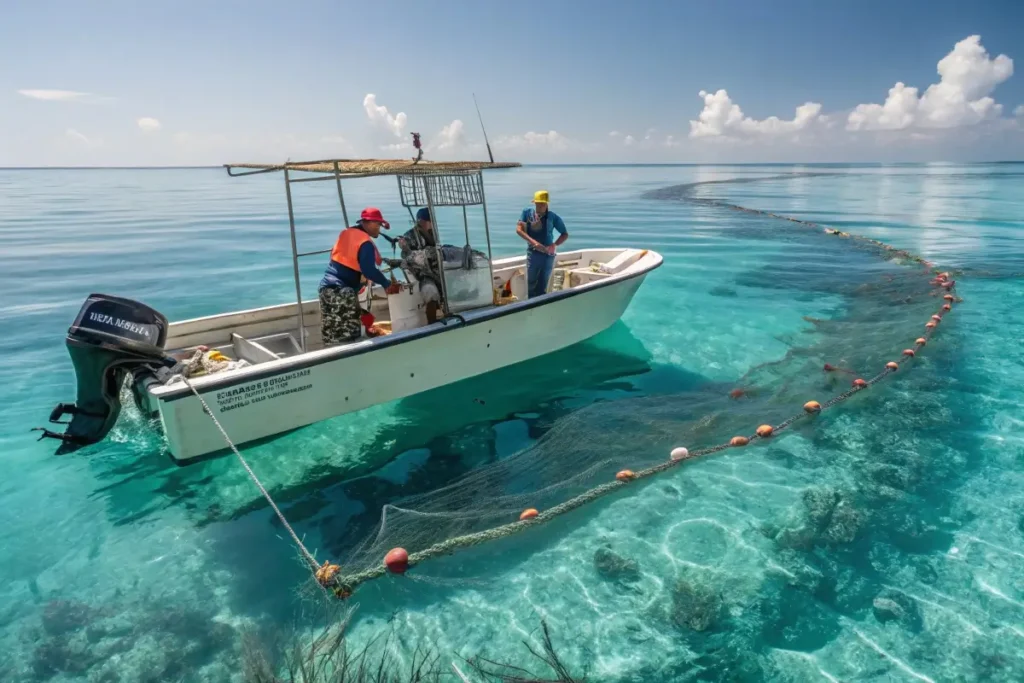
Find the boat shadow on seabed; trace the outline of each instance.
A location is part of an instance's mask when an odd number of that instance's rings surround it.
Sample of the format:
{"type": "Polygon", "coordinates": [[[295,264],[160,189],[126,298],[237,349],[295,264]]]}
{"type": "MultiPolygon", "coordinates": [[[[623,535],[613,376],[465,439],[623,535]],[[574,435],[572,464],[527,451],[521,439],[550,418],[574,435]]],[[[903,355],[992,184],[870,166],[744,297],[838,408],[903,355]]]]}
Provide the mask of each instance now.
{"type": "MultiPolygon", "coordinates": [[[[400,400],[256,442],[245,448],[245,454],[291,520],[300,523],[331,503],[324,489],[340,483],[347,496],[375,522],[384,501],[439,487],[469,471],[517,450],[524,442],[505,454],[498,442],[511,430],[501,424],[516,420],[531,440],[538,438],[559,418],[592,402],[646,390],[639,385],[670,382],[663,373],[672,372],[671,384],[677,388],[703,384],[703,378],[671,368],[655,368],[645,347],[621,321],[607,331],[566,349],[400,400]],[[415,478],[395,473],[405,469],[418,470],[415,478]]],[[[168,507],[185,507],[200,525],[242,517],[267,505],[233,457],[218,457],[192,467],[178,468],[168,461],[161,438],[154,435],[134,409],[126,409],[115,432],[116,442],[96,444],[94,456],[109,448],[118,450],[117,464],[97,472],[97,479],[110,481],[92,494],[106,498],[114,524],[130,524],[168,507]]],[[[109,463],[110,459],[94,457],[94,461],[109,463]]]]}

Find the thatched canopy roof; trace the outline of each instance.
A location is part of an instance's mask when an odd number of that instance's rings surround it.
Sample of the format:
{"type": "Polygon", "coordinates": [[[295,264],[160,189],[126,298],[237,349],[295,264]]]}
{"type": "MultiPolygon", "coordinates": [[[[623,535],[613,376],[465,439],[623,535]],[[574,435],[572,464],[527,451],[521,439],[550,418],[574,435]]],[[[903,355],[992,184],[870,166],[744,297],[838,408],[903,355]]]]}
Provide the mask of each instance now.
{"type": "Polygon", "coordinates": [[[289,162],[285,164],[265,164],[243,163],[225,165],[229,173],[236,170],[243,174],[247,172],[269,172],[287,169],[291,171],[327,174],[334,174],[336,165],[340,174],[348,176],[399,175],[454,173],[489,169],[512,168],[522,166],[516,162],[487,162],[473,161],[439,162],[422,160],[414,163],[411,159],[333,159],[328,160],[289,162]]]}

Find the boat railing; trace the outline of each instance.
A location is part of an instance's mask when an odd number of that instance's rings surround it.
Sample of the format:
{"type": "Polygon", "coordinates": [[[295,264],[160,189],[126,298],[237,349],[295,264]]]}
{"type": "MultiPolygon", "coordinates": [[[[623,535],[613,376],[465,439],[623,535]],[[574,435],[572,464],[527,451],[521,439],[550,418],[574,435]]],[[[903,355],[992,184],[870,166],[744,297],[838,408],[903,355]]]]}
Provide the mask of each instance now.
{"type": "MultiPolygon", "coordinates": [[[[297,244],[295,212],[291,188],[292,183],[335,181],[344,226],[350,225],[343,188],[342,179],[360,178],[390,175],[397,176],[402,204],[412,216],[412,207],[426,207],[430,212],[436,236],[438,264],[443,263],[435,207],[462,206],[466,243],[470,245],[467,207],[478,206],[482,208],[487,249],[488,268],[493,260],[482,175],[482,169],[511,168],[521,165],[513,162],[442,162],[399,160],[353,160],[330,159],[279,164],[225,164],[228,175],[235,177],[275,172],[282,172],[284,176],[292,254],[293,273],[298,311],[298,341],[303,352],[307,351],[307,335],[302,307],[302,291],[299,259],[329,253],[331,248],[300,252],[297,244]]],[[[443,312],[448,317],[452,312],[448,305],[444,267],[439,274],[443,312]]]]}

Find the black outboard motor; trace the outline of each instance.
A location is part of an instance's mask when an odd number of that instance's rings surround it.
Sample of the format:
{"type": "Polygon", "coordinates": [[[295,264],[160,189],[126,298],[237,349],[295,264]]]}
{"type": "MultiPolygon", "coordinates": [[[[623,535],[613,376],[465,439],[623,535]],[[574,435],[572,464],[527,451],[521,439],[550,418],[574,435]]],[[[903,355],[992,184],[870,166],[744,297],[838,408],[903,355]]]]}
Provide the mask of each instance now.
{"type": "Polygon", "coordinates": [[[115,424],[120,412],[120,390],[126,376],[147,367],[155,369],[161,366],[174,365],[176,361],[165,354],[163,348],[166,341],[168,321],[162,314],[145,305],[128,299],[101,294],[90,294],[69,330],[66,342],[76,373],[77,383],[77,398],[74,404],[59,403],[50,415],[50,422],[68,425],[65,433],[57,433],[41,428],[42,436],[62,440],[56,454],[61,455],[102,440],[115,424]],[[59,421],[66,413],[71,415],[70,423],[59,421]]]}

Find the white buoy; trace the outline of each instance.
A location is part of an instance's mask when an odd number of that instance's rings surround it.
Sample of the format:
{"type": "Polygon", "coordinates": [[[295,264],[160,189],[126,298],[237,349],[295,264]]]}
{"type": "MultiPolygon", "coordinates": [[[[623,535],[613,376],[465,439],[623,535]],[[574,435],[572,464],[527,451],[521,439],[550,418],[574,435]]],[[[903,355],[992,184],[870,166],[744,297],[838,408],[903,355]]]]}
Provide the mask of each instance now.
{"type": "Polygon", "coordinates": [[[672,450],[670,454],[671,460],[676,461],[684,459],[688,457],[689,453],[687,448],[683,447],[677,447],[672,450]]]}

